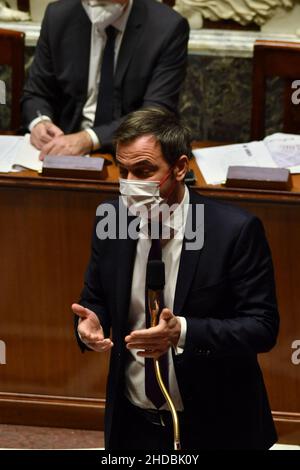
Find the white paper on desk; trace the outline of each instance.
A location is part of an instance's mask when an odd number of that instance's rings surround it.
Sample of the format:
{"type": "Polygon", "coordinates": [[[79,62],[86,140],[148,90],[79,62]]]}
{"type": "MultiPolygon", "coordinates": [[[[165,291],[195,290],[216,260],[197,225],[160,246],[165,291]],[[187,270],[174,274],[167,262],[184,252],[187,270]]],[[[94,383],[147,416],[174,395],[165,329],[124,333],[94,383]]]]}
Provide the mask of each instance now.
{"type": "Polygon", "coordinates": [[[296,166],[293,166],[288,168],[291,174],[300,174],[300,165],[296,166]]]}
{"type": "MultiPolygon", "coordinates": [[[[266,145],[274,160],[278,167],[284,168],[288,168],[295,167],[300,165],[300,135],[279,133],[276,133],[272,135],[265,138],[264,141],[266,145]]],[[[293,168],[295,172],[297,168],[293,168]]]]}
{"type": "Polygon", "coordinates": [[[24,168],[38,171],[42,169],[42,163],[39,159],[40,151],[30,144],[30,135],[28,134],[24,136],[0,136],[0,172],[6,172],[17,171],[24,168]]]}
{"type": "Polygon", "coordinates": [[[251,142],[251,143],[227,145],[193,150],[197,163],[207,184],[220,184],[225,182],[229,165],[230,166],[245,166],[268,167],[277,167],[264,143],[262,142],[251,142]]]}
{"type": "Polygon", "coordinates": [[[38,171],[42,171],[42,161],[39,160],[40,151],[35,148],[30,142],[30,135],[26,134],[17,149],[16,155],[13,164],[13,169],[19,166],[24,168],[33,170],[38,171]]]}
{"type": "Polygon", "coordinates": [[[0,136],[0,172],[8,172],[12,171],[13,162],[16,156],[17,150],[21,143],[24,138],[19,136],[0,136]]]}

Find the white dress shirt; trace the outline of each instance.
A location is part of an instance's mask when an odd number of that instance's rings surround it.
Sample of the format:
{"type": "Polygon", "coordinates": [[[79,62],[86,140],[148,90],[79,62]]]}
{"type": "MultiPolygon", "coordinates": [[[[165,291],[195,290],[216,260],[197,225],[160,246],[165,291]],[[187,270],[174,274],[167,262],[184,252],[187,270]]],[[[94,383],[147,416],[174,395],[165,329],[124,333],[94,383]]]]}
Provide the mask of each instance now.
{"type": "MultiPolygon", "coordinates": [[[[101,69],[104,49],[106,42],[106,34],[101,22],[92,23],[91,32],[91,38],[90,57],[88,82],[87,99],[83,107],[83,118],[80,126],[82,130],[86,130],[89,134],[93,143],[93,150],[96,150],[100,148],[101,144],[97,135],[91,128],[94,124],[97,104],[99,85],[101,77],[101,69]]],[[[127,7],[122,15],[115,21],[111,24],[116,28],[117,32],[115,43],[115,51],[114,58],[116,67],[119,52],[124,33],[132,6],[133,0],[129,0],[127,7]]],[[[52,121],[48,116],[44,115],[36,118],[29,124],[29,130],[32,131],[33,127],[41,121],[44,120],[52,121]]],[[[96,7],[91,7],[88,3],[82,2],[82,5],[89,17],[91,9],[96,7]]]]}
{"type": "MultiPolygon", "coordinates": [[[[184,235],[189,202],[189,192],[186,186],[183,199],[179,205],[169,218],[163,222],[163,228],[168,227],[174,230],[174,235],[162,248],[162,259],[165,264],[165,279],[164,298],[165,306],[173,312],[175,292],[184,235]]],[[[130,306],[129,311],[129,325],[130,331],[145,328],[145,291],[146,269],[148,256],[151,245],[151,241],[148,236],[147,230],[148,220],[141,220],[140,227],[140,235],[137,244],[136,254],[133,272],[130,306]]],[[[155,405],[145,396],[145,362],[144,358],[137,355],[137,350],[130,350],[129,360],[126,369],[126,396],[134,405],[142,408],[153,409],[155,405]]],[[[179,390],[174,367],[171,347],[169,350],[169,391],[177,410],[182,411],[183,405],[179,390]]],[[[183,317],[178,317],[181,323],[181,333],[175,354],[182,354],[185,343],[186,331],[186,319],[183,317]]],[[[168,409],[167,404],[164,404],[160,409],[168,409]]]]}

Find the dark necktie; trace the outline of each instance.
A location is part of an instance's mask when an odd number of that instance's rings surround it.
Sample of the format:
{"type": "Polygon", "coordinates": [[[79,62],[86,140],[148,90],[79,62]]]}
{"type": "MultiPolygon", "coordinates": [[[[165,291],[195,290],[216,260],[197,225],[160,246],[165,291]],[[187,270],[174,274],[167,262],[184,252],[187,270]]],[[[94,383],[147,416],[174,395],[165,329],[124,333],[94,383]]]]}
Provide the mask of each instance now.
{"type": "MultiPolygon", "coordinates": [[[[155,371],[154,362],[152,358],[145,358],[145,395],[149,398],[156,408],[160,408],[166,401],[164,396],[161,391],[156,378],[155,371]]],[[[148,256],[148,260],[162,260],[162,253],[159,239],[152,239],[151,247],[148,256]]],[[[168,353],[166,353],[159,358],[159,362],[162,378],[167,389],[168,389],[168,353]]],[[[146,288],[145,303],[146,321],[146,325],[148,329],[151,324],[151,319],[150,312],[148,306],[148,298],[147,285],[146,288]]],[[[160,308],[159,315],[164,306],[163,292],[161,293],[160,302],[160,308]]]]}
{"type": "Polygon", "coordinates": [[[103,57],[101,69],[101,75],[97,103],[94,125],[95,126],[111,122],[113,118],[113,103],[114,81],[114,57],[115,39],[117,30],[111,25],[106,28],[107,39],[103,53],[103,57]]]}

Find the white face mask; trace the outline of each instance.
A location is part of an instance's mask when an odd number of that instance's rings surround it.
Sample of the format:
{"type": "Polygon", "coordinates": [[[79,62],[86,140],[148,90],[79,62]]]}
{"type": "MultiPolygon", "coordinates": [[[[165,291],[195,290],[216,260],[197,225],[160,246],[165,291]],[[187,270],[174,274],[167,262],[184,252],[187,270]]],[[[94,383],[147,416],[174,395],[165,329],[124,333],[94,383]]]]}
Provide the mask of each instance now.
{"type": "Polygon", "coordinates": [[[148,218],[149,213],[154,214],[164,199],[160,195],[160,187],[161,183],[158,181],[131,180],[119,178],[120,190],[122,201],[132,215],[137,215],[143,218],[148,218]]]}
{"type": "Polygon", "coordinates": [[[108,1],[94,0],[82,0],[82,4],[92,23],[93,24],[100,23],[103,29],[104,29],[118,19],[122,14],[124,10],[124,6],[118,3],[112,3],[108,1]]]}

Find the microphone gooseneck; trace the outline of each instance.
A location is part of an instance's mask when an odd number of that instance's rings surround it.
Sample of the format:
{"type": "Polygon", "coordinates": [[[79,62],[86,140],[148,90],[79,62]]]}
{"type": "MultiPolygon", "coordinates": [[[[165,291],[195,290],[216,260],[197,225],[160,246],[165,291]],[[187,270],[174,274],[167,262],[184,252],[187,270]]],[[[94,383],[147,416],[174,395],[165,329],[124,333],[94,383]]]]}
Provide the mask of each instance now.
{"type": "MultiPolygon", "coordinates": [[[[148,295],[148,305],[151,316],[151,328],[157,325],[161,308],[160,301],[161,295],[160,295],[164,288],[165,284],[165,266],[163,261],[159,260],[149,260],[147,264],[146,277],[146,284],[148,295]]],[[[156,378],[162,393],[164,395],[172,416],[174,439],[174,450],[181,450],[179,422],[177,412],[171,397],[163,381],[161,373],[158,359],[153,359],[154,363],[156,378]]]]}

